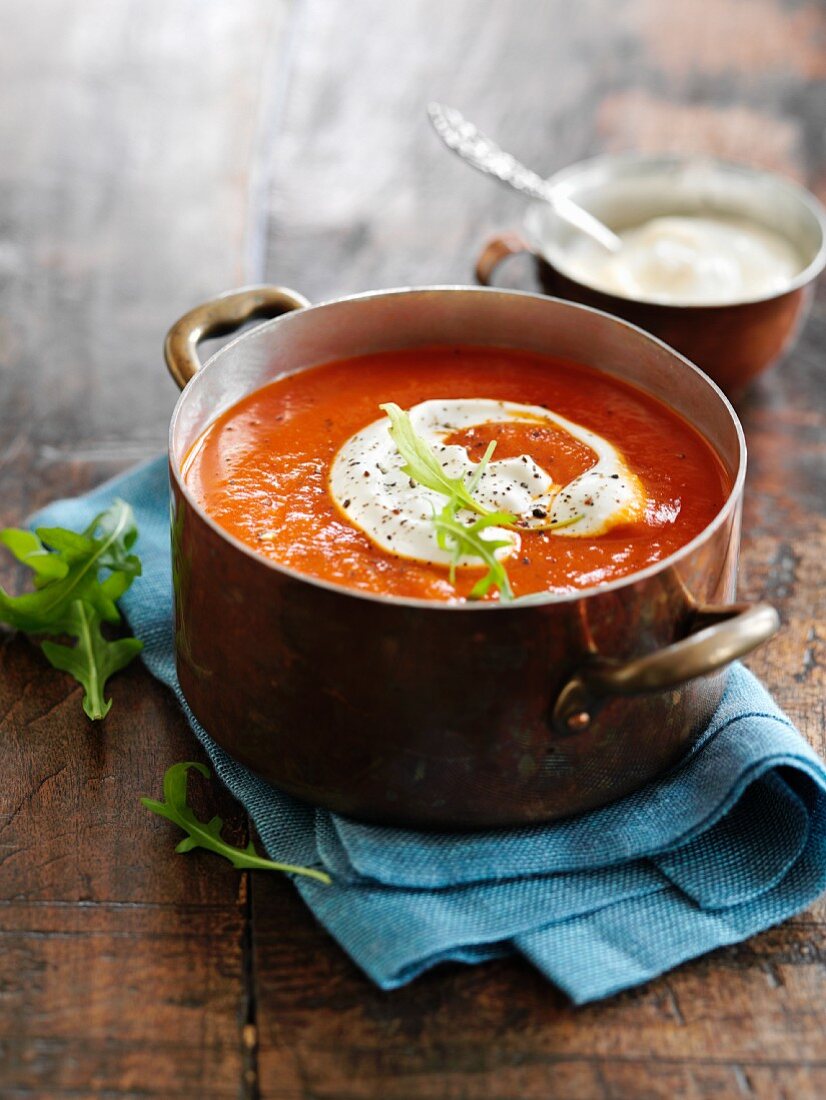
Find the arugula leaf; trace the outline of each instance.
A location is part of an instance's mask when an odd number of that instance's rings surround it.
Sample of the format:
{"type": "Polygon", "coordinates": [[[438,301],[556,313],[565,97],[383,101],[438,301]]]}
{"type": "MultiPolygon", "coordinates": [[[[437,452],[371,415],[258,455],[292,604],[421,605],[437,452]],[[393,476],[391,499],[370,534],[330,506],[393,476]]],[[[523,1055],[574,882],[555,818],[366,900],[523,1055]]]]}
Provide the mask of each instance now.
{"type": "Polygon", "coordinates": [[[224,824],[222,818],[216,815],[205,823],[199,820],[187,802],[187,772],[192,767],[205,778],[210,778],[210,771],[205,765],[192,761],[173,764],[166,770],[163,781],[164,803],[143,796],[140,803],[154,813],[176,824],[188,834],[176,847],[176,852],[184,853],[196,848],[202,848],[213,852],[230,861],[236,869],[250,869],[273,870],[307,876],[328,885],[333,881],[327,873],[310,868],[281,863],[259,856],[252,841],[243,849],[231,845],[222,839],[220,834],[224,824]]]}
{"type": "Polygon", "coordinates": [[[525,529],[531,532],[541,532],[565,528],[573,525],[581,521],[584,517],[584,513],[580,513],[563,520],[550,520],[546,523],[525,525],[525,529]]]}
{"type": "Polygon", "coordinates": [[[82,600],[76,600],[72,605],[68,620],[61,624],[61,632],[77,637],[77,645],[72,647],[48,641],[42,643],[43,652],[54,667],[70,673],[85,689],[82,708],[91,720],[101,719],[111,710],[111,700],[105,700],[103,692],[106,680],[130,662],[143,647],[143,642],[132,637],[109,641],[100,632],[100,616],[94,608],[82,600]]]}
{"type": "Polygon", "coordinates": [[[85,533],[79,533],[63,528],[48,528],[42,527],[37,529],[39,536],[51,550],[58,551],[67,562],[76,562],[84,559],[92,552],[94,547],[93,540],[85,533]]]}
{"type": "Polygon", "coordinates": [[[8,548],[17,560],[33,570],[35,584],[41,585],[55,579],[62,579],[68,573],[68,564],[60,557],[50,552],[36,534],[26,529],[7,528],[0,531],[0,542],[8,548]]]}
{"type": "MultiPolygon", "coordinates": [[[[35,592],[12,597],[0,588],[0,620],[27,633],[53,633],[52,624],[69,616],[71,603],[78,599],[84,599],[95,607],[106,622],[117,622],[120,618],[109,590],[98,582],[98,569],[106,568],[123,572],[132,578],[141,574],[140,560],[129,552],[138,534],[131,508],[122,501],[116,501],[110,509],[96,517],[81,535],[58,528],[39,528],[36,534],[44,545],[53,547],[67,567],[65,574],[44,585],[35,592]]],[[[2,534],[4,543],[14,542],[19,529],[6,529],[2,534]]]]}
{"type": "Polygon", "coordinates": [[[485,595],[493,584],[497,586],[503,600],[513,600],[513,593],[505,566],[495,555],[496,550],[511,545],[509,540],[483,539],[480,532],[491,526],[501,526],[513,522],[514,517],[508,513],[491,513],[481,517],[468,526],[458,521],[452,508],[452,502],[448,502],[443,511],[432,518],[441,549],[452,549],[454,558],[451,568],[451,582],[455,577],[456,564],[462,555],[469,554],[480,558],[488,567],[488,571],[476,584],[471,591],[471,598],[479,598],[485,595]]]}
{"type": "Polygon", "coordinates": [[[11,527],[0,531],[0,542],[33,571],[35,591],[12,598],[0,587],[0,621],[29,634],[68,635],[78,641],[74,647],[43,641],[43,652],[54,667],[71,673],[84,687],[83,709],[92,720],[105,717],[112,704],[103,697],[106,679],[128,663],[142,647],[140,640],[129,638],[110,641],[101,633],[101,622],[118,623],[121,618],[115,603],[141,572],[140,559],[130,551],[138,535],[131,508],[119,499],[80,533],[61,528],[39,528],[36,533],[11,527]],[[101,581],[100,570],[108,570],[108,575],[101,581]]]}
{"type": "Polygon", "coordinates": [[[389,433],[405,463],[401,470],[421,485],[450,498],[455,498],[459,505],[482,515],[487,515],[488,511],[472,497],[463,478],[451,478],[445,472],[429,444],[417,435],[408,414],[395,403],[389,402],[379,406],[387,415],[391,422],[389,433]]]}
{"type": "Polygon", "coordinates": [[[488,445],[481,460],[472,474],[467,484],[468,493],[472,494],[475,490],[483,474],[489,463],[496,448],[497,440],[492,440],[488,445]]]}

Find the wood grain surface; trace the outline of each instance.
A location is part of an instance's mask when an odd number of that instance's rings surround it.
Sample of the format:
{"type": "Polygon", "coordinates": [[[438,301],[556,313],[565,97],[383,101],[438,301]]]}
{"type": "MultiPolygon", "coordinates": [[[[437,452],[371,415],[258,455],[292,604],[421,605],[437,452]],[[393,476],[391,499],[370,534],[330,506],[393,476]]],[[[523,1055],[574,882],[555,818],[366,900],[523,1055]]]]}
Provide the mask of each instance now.
{"type": "MultiPolygon", "coordinates": [[[[76,493],[162,448],[175,393],[161,366],[160,343],[168,323],[204,296],[265,276],[318,299],[382,286],[470,281],[474,256],[488,233],[519,224],[522,201],[445,154],[428,128],[423,105],[433,97],[454,104],[543,173],[601,150],[641,149],[711,152],[782,170],[826,196],[826,8],[813,0],[579,0],[411,0],[394,6],[377,0],[35,0],[0,0],[0,523],[14,522],[54,496],[76,493]]],[[[687,1097],[817,1098],[826,1095],[824,904],[744,944],[715,952],[633,992],[579,1010],[520,961],[443,967],[394,994],[378,993],[319,927],[284,879],[241,875],[207,853],[174,856],[175,831],[138,807],[140,794],[156,794],[168,763],[201,756],[173,700],[137,665],[113,681],[113,712],[100,727],[84,721],[78,689],[23,639],[0,633],[0,1092],[1,1097],[261,1097],[265,1100],[600,1100],[687,1097]]],[[[740,591],[744,599],[768,598],[782,611],[783,633],[750,662],[814,746],[826,751],[824,616],[826,597],[826,405],[823,382],[826,294],[820,288],[806,332],[791,358],[756,384],[740,407],[750,451],[740,591]]],[[[242,813],[218,789],[198,792],[241,839],[247,827],[242,813]]],[[[516,258],[501,271],[507,285],[534,286],[530,265],[516,258]]],[[[19,579],[4,563],[1,582],[19,579]]]]}

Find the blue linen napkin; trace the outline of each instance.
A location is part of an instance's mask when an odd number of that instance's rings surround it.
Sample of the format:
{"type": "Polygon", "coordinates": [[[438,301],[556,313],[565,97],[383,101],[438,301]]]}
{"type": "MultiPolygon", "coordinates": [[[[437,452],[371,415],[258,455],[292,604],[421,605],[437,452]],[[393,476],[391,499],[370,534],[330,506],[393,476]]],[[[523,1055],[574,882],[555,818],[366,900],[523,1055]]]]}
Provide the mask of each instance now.
{"type": "Polygon", "coordinates": [[[362,824],[299,802],[273,788],[229,757],[194,719],[179,689],[174,666],[166,460],[158,459],[105,484],[83,498],[54,502],[31,522],[80,528],[118,496],[135,508],[144,573],[122,600],[131,628],[146,643],[142,656],[150,672],[174,690],[219,777],[249,812],[263,844],[272,858],[327,868],[335,882],[328,887],[303,878],[294,882],[315,915],[371,979],[384,989],[396,988],[442,961],[476,962],[519,951],[577,1004],[597,999],[650,979],[685,960],[775,925],[810,904],[826,887],[826,768],[757,681],[739,664],[731,669],[726,694],[706,733],[681,765],[662,779],[609,806],[555,823],[470,834],[434,834],[362,824]]]}

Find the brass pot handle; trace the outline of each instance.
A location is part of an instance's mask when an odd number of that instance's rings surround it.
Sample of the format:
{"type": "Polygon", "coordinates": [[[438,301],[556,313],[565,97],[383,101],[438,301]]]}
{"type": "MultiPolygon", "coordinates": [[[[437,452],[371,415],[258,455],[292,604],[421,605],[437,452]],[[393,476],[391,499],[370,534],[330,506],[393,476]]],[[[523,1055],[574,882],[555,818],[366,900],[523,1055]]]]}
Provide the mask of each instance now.
{"type": "Polygon", "coordinates": [[[509,256],[516,255],[524,252],[533,253],[533,249],[517,232],[508,231],[492,236],[484,245],[475,264],[475,276],[478,283],[484,286],[491,286],[496,267],[509,256]]]}
{"type": "Polygon", "coordinates": [[[200,368],[201,364],[197,351],[199,343],[207,337],[231,332],[242,326],[247,321],[257,317],[277,317],[284,313],[303,308],[310,304],[306,298],[287,288],[269,285],[253,285],[219,295],[191,309],[171,327],[165,338],[164,353],[167,366],[172,376],[180,388],[184,387],[200,368]]]}
{"type": "Polygon", "coordinates": [[[768,604],[725,606],[701,606],[694,611],[694,625],[700,626],[686,637],[651,654],[627,660],[596,658],[579,669],[566,683],[559,695],[553,709],[553,725],[558,734],[567,736],[587,729],[606,700],[612,696],[630,696],[672,689],[692,679],[709,674],[744,656],[771,638],[780,627],[778,612],[768,604]]]}

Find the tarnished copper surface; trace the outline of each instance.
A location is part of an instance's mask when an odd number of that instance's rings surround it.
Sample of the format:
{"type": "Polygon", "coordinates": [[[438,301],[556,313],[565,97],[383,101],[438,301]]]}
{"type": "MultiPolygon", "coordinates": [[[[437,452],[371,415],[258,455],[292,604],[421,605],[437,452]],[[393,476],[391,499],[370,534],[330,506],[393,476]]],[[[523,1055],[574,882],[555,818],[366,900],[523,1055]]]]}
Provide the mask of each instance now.
{"type": "Polygon", "coordinates": [[[178,672],[184,693],[197,717],[224,748],[270,781],[299,797],[363,819],[439,827],[472,827],[548,819],[599,805],[632,790],[677,761],[721,698],[724,677],[717,672],[653,694],[608,698],[588,722],[562,733],[553,725],[553,708],[565,683],[596,660],[634,658],[655,652],[692,632],[697,604],[729,604],[734,596],[745,453],[736,419],[722,396],[697,370],[655,340],[607,316],[535,295],[456,288],[374,294],[301,310],[246,334],[219,353],[189,385],[179,403],[170,433],[178,672]],[[218,528],[188,497],[179,473],[182,457],[205,424],[221,409],[275,375],[358,352],[457,339],[467,343],[528,347],[577,358],[644,386],[693,419],[717,449],[735,487],[723,513],[693,544],[661,564],[624,580],[574,596],[514,606],[454,607],[420,601],[374,598],[300,576],[257,556],[218,528]]]}
{"type": "Polygon", "coordinates": [[[811,285],[768,300],[727,306],[689,307],[637,302],[593,290],[565,276],[541,258],[536,258],[536,267],[542,287],[547,293],[612,313],[648,331],[679,351],[713,378],[729,396],[736,399],[754,377],[777,361],[794,339],[811,301],[811,285]]]}

